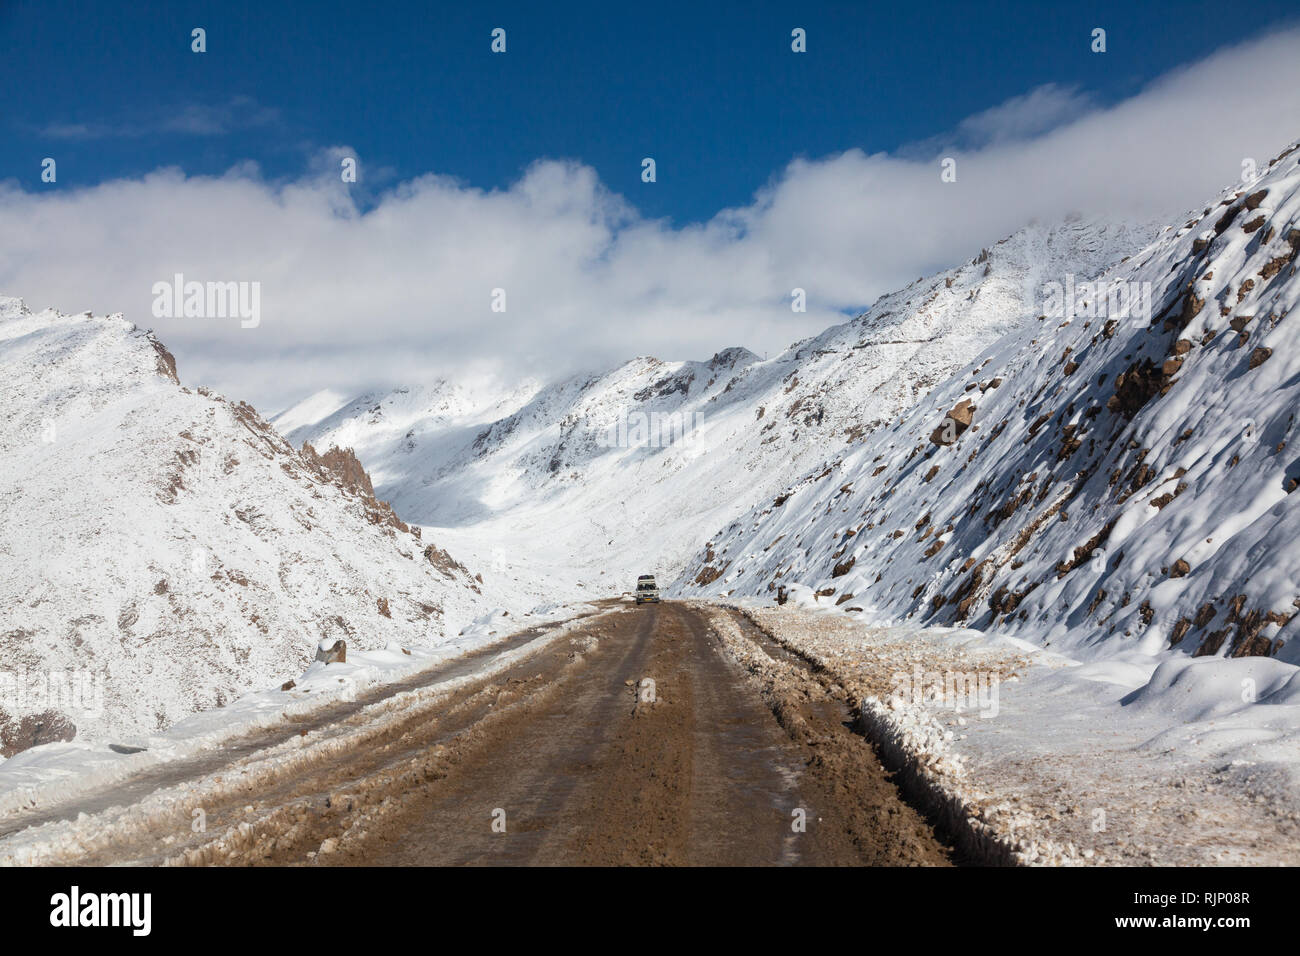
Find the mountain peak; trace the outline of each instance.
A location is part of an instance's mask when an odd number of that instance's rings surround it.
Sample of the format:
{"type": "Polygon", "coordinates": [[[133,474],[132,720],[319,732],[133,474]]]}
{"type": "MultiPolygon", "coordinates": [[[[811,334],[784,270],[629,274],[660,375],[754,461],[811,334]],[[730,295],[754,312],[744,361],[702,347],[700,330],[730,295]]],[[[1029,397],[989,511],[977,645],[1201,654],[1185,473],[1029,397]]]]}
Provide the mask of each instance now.
{"type": "MultiPolygon", "coordinates": [[[[467,574],[450,574],[421,557],[421,538],[369,492],[369,478],[350,452],[296,452],[251,406],[177,384],[170,352],[152,335],[116,317],[31,313],[8,298],[0,306],[0,375],[6,383],[6,414],[0,420],[0,451],[13,466],[0,472],[0,537],[10,558],[0,582],[0,600],[7,609],[0,656],[36,673],[90,669],[102,684],[104,707],[96,713],[62,714],[79,737],[150,732],[252,689],[275,685],[302,671],[321,638],[343,638],[361,648],[381,648],[390,640],[419,644],[445,630],[451,634],[481,613],[478,586],[467,574]]],[[[0,716],[0,737],[29,715],[11,708],[0,716]]]]}

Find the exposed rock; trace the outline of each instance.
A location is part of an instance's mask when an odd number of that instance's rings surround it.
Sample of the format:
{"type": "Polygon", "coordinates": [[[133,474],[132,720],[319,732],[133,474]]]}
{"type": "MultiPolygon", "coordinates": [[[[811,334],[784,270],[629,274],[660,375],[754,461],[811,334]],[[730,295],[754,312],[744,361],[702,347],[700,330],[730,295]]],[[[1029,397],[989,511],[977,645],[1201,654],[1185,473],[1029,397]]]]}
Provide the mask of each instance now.
{"type": "Polygon", "coordinates": [[[1181,618],[1176,623],[1170,637],[1170,646],[1177,646],[1183,639],[1191,627],[1192,622],[1187,618],[1181,618]]]}
{"type": "Polygon", "coordinates": [[[963,399],[950,409],[943,421],[931,436],[931,443],[943,446],[951,445],[971,425],[976,407],[969,399],[963,399]]]}
{"type": "Polygon", "coordinates": [[[1216,235],[1221,235],[1232,223],[1244,207],[1241,205],[1232,205],[1215,224],[1214,229],[1216,235]]]}
{"type": "Polygon", "coordinates": [[[1258,207],[1267,195],[1269,189],[1262,189],[1247,196],[1243,202],[1244,208],[1252,211],[1258,207]]]}
{"type": "Polygon", "coordinates": [[[346,642],[342,639],[338,639],[328,648],[318,646],[314,660],[325,664],[342,663],[346,662],[346,642]]]}
{"type": "Polygon", "coordinates": [[[705,565],[696,576],[694,583],[700,586],[706,586],[716,580],[721,576],[723,569],[709,565],[705,565]]]}
{"type": "Polygon", "coordinates": [[[1161,370],[1148,359],[1144,359],[1131,365],[1116,378],[1116,390],[1107,403],[1107,408],[1127,419],[1132,419],[1148,401],[1159,393],[1168,380],[1161,370]]]}
{"type": "Polygon", "coordinates": [[[158,356],[157,368],[158,374],[162,375],[179,385],[176,363],[174,356],[161,342],[151,337],[150,341],[158,356]]]}
{"type": "Polygon", "coordinates": [[[7,758],[27,749],[47,743],[72,741],[76,735],[76,727],[67,716],[53,709],[48,709],[39,713],[25,715],[19,718],[10,717],[5,711],[0,710],[0,756],[7,758]]]}
{"type": "Polygon", "coordinates": [[[368,516],[373,523],[389,525],[403,532],[410,532],[410,527],[400,520],[387,502],[376,499],[371,480],[351,448],[343,449],[333,446],[323,454],[317,452],[311,444],[304,443],[301,450],[302,457],[307,465],[319,478],[330,482],[362,500],[366,508],[368,516]]]}
{"type": "Polygon", "coordinates": [[[439,548],[434,544],[430,544],[424,548],[422,553],[425,559],[444,575],[450,578],[455,578],[456,571],[468,577],[469,573],[467,568],[463,564],[456,560],[447,552],[439,548]]]}

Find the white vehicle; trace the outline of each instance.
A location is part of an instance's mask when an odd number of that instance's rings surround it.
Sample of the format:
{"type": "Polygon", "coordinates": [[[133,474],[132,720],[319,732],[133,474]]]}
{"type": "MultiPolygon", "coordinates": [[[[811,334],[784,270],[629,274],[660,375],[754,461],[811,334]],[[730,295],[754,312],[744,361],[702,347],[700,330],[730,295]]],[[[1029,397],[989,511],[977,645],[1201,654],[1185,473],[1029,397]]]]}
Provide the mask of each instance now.
{"type": "Polygon", "coordinates": [[[638,577],[635,598],[635,602],[638,606],[643,603],[659,603],[660,599],[659,592],[653,575],[642,575],[638,577]]]}

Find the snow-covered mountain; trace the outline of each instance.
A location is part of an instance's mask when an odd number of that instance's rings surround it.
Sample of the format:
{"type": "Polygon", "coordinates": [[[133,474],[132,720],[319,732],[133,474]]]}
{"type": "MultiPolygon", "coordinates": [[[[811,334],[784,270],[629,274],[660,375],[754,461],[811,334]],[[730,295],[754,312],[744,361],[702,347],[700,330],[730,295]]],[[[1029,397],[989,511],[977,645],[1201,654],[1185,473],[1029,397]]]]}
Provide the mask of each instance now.
{"type": "Polygon", "coordinates": [[[1148,242],[1157,228],[1072,221],[1052,226],[1032,225],[978,254],[970,262],[884,297],[863,315],[766,360],[737,347],[702,362],[637,358],[602,374],[578,376],[543,386],[530,382],[473,396],[444,382],[345,403],[335,396],[315,397],[272,420],[291,441],[352,447],[374,476],[376,491],[408,519],[424,526],[522,596],[570,596],[626,589],[638,573],[653,572],[668,580],[678,575],[713,530],[735,519],[756,501],[768,501],[803,473],[824,467],[895,418],[1000,336],[1028,321],[1043,282],[1066,271],[1086,278],[1148,242]]]}
{"type": "Polygon", "coordinates": [[[6,752],[75,730],[81,738],[150,731],[301,672],[322,639],[345,638],[349,647],[382,648],[389,642],[431,644],[481,613],[479,586],[466,569],[375,499],[359,462],[346,450],[296,451],[248,405],[179,385],[173,358],[156,339],[120,318],[31,311],[18,299],[0,299],[0,554],[0,671],[0,729],[6,752]]]}
{"type": "Polygon", "coordinates": [[[1199,655],[1269,655],[1300,663],[1300,547],[1300,446],[1296,418],[1300,397],[1300,283],[1295,280],[1300,239],[1300,152],[1294,147],[1273,161],[1259,181],[1237,185],[1104,276],[1102,289],[1074,284],[1074,315],[1065,307],[1066,270],[1038,274],[1047,281],[1027,323],[1008,313],[999,340],[982,342],[962,368],[901,416],[719,530],[676,582],[676,592],[810,598],[851,611],[925,623],[995,627],[1079,657],[1132,651],[1152,655],[1171,647],[1199,655]],[[1151,321],[1125,313],[1114,285],[1150,295],[1151,321]]]}

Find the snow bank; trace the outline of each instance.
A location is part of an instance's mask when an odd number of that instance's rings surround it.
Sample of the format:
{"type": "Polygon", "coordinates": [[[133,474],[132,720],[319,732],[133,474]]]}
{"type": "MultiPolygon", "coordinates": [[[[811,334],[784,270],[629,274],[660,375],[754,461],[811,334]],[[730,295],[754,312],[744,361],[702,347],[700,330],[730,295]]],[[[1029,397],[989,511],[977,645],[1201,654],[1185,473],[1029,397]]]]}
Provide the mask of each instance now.
{"type": "Polygon", "coordinates": [[[1300,668],[1274,659],[1170,658],[1133,652],[1086,664],[995,633],[910,626],[874,627],[847,616],[748,603],[741,606],[773,637],[827,670],[858,698],[865,730],[916,800],[940,815],[976,860],[1006,858],[1029,864],[1291,864],[1300,850],[1300,701],[1295,697],[1300,668]],[[996,707],[969,706],[975,701],[929,692],[931,677],[993,675],[996,707]],[[909,677],[924,674],[918,695],[909,677]]]}
{"type": "MultiPolygon", "coordinates": [[[[23,812],[68,802],[129,778],[142,771],[209,751],[218,751],[225,745],[260,729],[274,727],[289,718],[302,718],[336,703],[353,701],[370,689],[403,681],[499,640],[494,632],[469,634],[433,647],[407,647],[394,643],[376,651],[349,652],[347,663],[311,663],[297,678],[282,685],[246,694],[221,708],[198,713],[158,733],[120,737],[114,746],[80,741],[37,746],[0,763],[0,824],[21,818],[23,812]]],[[[537,638],[520,648],[508,649],[484,661],[474,674],[486,674],[561,636],[597,609],[589,605],[557,607],[547,614],[524,615],[518,626],[543,629],[537,638]]]]}

